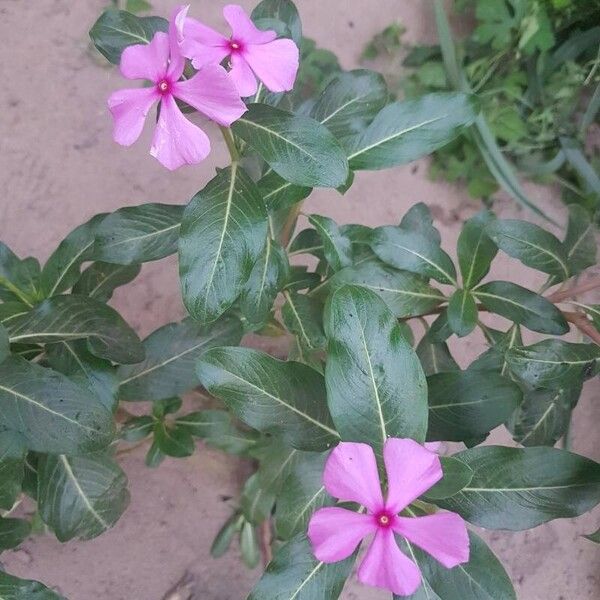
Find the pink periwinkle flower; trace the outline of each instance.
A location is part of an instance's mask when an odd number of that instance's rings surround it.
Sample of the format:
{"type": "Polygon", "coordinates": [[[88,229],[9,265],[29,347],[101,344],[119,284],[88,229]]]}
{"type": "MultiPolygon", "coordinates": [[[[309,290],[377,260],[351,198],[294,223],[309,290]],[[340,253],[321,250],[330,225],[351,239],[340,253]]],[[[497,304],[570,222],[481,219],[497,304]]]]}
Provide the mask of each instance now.
{"type": "Polygon", "coordinates": [[[272,92],[282,92],[292,90],[299,65],[299,49],[291,39],[277,39],[276,31],[263,31],[257,28],[240,5],[226,5],[223,10],[223,14],[232,31],[232,36],[228,38],[209,27],[192,18],[181,19],[178,23],[179,42],[183,54],[192,60],[193,66],[198,69],[208,64],[219,63],[228,57],[231,65],[230,73],[242,97],[254,95],[258,90],[257,78],[272,92]]]}
{"type": "Polygon", "coordinates": [[[365,537],[374,533],[373,539],[358,570],[358,579],[365,584],[386,589],[401,596],[414,594],[421,582],[420,571],[416,564],[402,553],[395,540],[395,534],[402,536],[431,555],[446,567],[450,568],[469,560],[469,542],[467,530],[463,519],[455,513],[445,512],[419,517],[404,517],[397,514],[442,478],[442,471],[439,457],[411,439],[389,438],[384,445],[384,460],[388,482],[388,491],[385,501],[381,489],[375,456],[371,447],[363,443],[341,442],[332,452],[327,461],[324,472],[324,484],[327,491],[339,500],[359,503],[366,508],[366,514],[337,507],[322,508],[315,512],[309,523],[308,534],[315,555],[320,561],[331,563],[343,560],[350,556],[365,537]]]}
{"type": "Polygon", "coordinates": [[[147,114],[156,101],[160,103],[160,112],[155,130],[150,153],[169,169],[174,170],[185,164],[194,164],[203,160],[210,152],[210,142],[203,130],[189,121],[183,114],[176,103],[175,98],[182,100],[220,125],[228,126],[242,115],[247,109],[226,70],[217,64],[205,64],[192,78],[180,81],[185,65],[185,59],[178,46],[175,22],[184,9],[178,8],[175,12],[168,33],[157,32],[149,44],[129,46],[123,51],[120,64],[120,70],[123,77],[134,80],[141,79],[149,81],[151,85],[143,88],[118,90],[109,97],[108,104],[114,120],[113,139],[124,147],[133,144],[141,134],[147,114]]]}

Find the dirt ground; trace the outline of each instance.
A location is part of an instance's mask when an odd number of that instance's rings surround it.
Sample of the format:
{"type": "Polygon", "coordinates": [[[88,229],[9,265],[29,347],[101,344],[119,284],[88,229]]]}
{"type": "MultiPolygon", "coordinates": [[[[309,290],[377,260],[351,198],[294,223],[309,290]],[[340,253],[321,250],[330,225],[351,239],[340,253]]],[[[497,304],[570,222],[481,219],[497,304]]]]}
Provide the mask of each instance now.
{"type": "MultiPolygon", "coordinates": [[[[214,154],[202,165],[169,173],[148,155],[149,129],[131,150],[113,145],[106,101],[108,94],[125,83],[90,53],[86,34],[106,0],[0,0],[0,32],[5,58],[0,64],[0,165],[0,238],[20,254],[45,258],[70,230],[94,214],[145,202],[184,203],[211,178],[215,167],[225,165],[225,147],[213,130],[214,154]]],[[[8,570],[20,576],[40,579],[74,600],[243,600],[260,573],[244,570],[235,553],[214,561],[208,551],[215,533],[229,512],[228,498],[237,494],[243,469],[238,461],[203,447],[188,460],[167,460],[155,471],[143,466],[143,447],[123,459],[131,483],[132,505],[113,530],[93,541],[62,545],[50,536],[28,540],[19,550],[3,554],[0,560],[8,570]],[[170,596],[169,591],[180,581],[189,581],[189,595],[170,596]]],[[[599,510],[578,520],[562,520],[522,533],[483,532],[514,580],[520,600],[590,600],[600,598],[600,561],[596,546],[579,536],[598,528],[599,510]]],[[[343,198],[334,191],[315,191],[304,211],[324,213],[343,223],[354,222],[372,225],[395,223],[414,202],[424,201],[432,208],[447,251],[454,247],[461,221],[477,209],[462,189],[427,179],[425,161],[380,173],[359,173],[353,187],[343,198]]],[[[429,2],[418,0],[298,0],[306,35],[338,54],[345,69],[356,67],[361,49],[374,34],[396,19],[408,28],[407,40],[433,41],[435,37],[429,2]]],[[[139,279],[116,294],[113,303],[142,335],[183,316],[174,259],[145,265],[139,279]]],[[[578,453],[600,460],[597,425],[600,421],[599,386],[598,380],[588,383],[574,419],[573,446],[578,453]]],[[[222,1],[192,0],[191,14],[219,27],[222,1]]],[[[513,261],[499,259],[494,275],[531,283],[531,273],[513,261]]],[[[529,186],[530,195],[564,223],[564,211],[554,193],[529,186]]],[[[390,597],[351,581],[341,597],[345,599],[375,600],[390,597]]],[[[456,357],[464,365],[485,348],[475,334],[462,343],[456,357]]],[[[504,217],[522,214],[503,198],[497,208],[504,217]]],[[[154,0],[157,12],[167,15],[172,5],[164,0],[154,0]]],[[[495,442],[511,443],[505,431],[493,435],[495,442]]],[[[249,9],[253,1],[239,0],[249,9]]]]}

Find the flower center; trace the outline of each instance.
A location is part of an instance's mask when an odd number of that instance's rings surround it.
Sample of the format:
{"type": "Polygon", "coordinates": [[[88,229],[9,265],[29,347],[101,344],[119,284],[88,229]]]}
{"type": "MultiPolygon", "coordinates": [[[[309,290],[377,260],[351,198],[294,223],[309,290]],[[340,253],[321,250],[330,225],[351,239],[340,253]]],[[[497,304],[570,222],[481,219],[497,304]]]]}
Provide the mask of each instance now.
{"type": "Polygon", "coordinates": [[[233,40],[231,40],[229,44],[230,50],[233,52],[238,52],[238,51],[242,50],[242,45],[239,41],[233,40]]]}
{"type": "Polygon", "coordinates": [[[393,516],[386,512],[382,512],[376,515],[376,521],[379,527],[381,527],[386,528],[390,526],[392,522],[393,516]]]}
{"type": "Polygon", "coordinates": [[[157,85],[158,90],[161,94],[165,94],[169,92],[170,88],[170,83],[168,80],[164,79],[160,81],[159,81],[157,85]]]}

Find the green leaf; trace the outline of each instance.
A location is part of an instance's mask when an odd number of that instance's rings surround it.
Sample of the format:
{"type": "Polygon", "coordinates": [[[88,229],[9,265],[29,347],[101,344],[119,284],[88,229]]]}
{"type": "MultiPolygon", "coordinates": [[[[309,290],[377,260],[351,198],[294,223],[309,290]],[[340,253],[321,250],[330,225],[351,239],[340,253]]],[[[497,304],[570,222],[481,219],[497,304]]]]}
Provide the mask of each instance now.
{"type": "Polygon", "coordinates": [[[527,266],[532,268],[555,276],[561,281],[569,278],[569,269],[567,263],[567,256],[563,244],[555,236],[536,225],[525,221],[508,219],[504,220],[492,220],[486,227],[486,231],[489,236],[498,247],[510,256],[517,259],[527,266]]]}
{"type": "Polygon", "coordinates": [[[470,466],[475,471],[471,483],[453,497],[436,502],[443,508],[456,512],[473,524],[490,529],[505,529],[515,531],[529,529],[553,519],[576,517],[593,508],[600,500],[600,464],[578,455],[559,449],[543,447],[521,449],[495,446],[483,446],[457,453],[455,457],[470,466]]]}
{"type": "Polygon", "coordinates": [[[376,259],[371,259],[354,266],[347,267],[339,271],[330,278],[327,285],[328,290],[334,291],[346,284],[355,284],[368,289],[379,295],[396,317],[401,318],[416,316],[428,313],[445,301],[444,295],[438,290],[432,287],[418,275],[406,271],[398,270],[388,266],[376,259]]]}
{"type": "Polygon", "coordinates": [[[420,569],[423,583],[416,593],[408,597],[394,596],[394,600],[517,600],[511,581],[501,563],[480,537],[470,531],[469,536],[470,549],[468,563],[458,565],[451,569],[447,569],[430,555],[405,540],[403,544],[408,550],[407,555],[412,558],[420,569]]]}
{"type": "Polygon", "coordinates": [[[224,524],[215,537],[210,549],[210,555],[214,558],[219,558],[225,554],[228,551],[234,536],[238,528],[240,519],[238,514],[234,513],[224,524]]]}
{"type": "Polygon", "coordinates": [[[563,387],[556,390],[532,390],[525,393],[523,402],[514,414],[509,427],[513,435],[514,440],[524,446],[553,446],[567,431],[570,423],[572,410],[579,398],[581,390],[581,385],[573,387],[563,387]]]}
{"type": "Polygon", "coordinates": [[[566,159],[573,169],[580,177],[586,192],[593,194],[596,198],[600,198],[600,176],[597,171],[588,160],[581,145],[575,139],[560,136],[559,140],[566,159]]]}
{"type": "Polygon", "coordinates": [[[541,296],[525,288],[511,282],[499,281],[493,281],[476,288],[472,293],[489,311],[500,315],[533,331],[555,335],[563,335],[569,331],[569,327],[560,310],[553,304],[541,296]]]}
{"type": "Polygon", "coordinates": [[[36,581],[24,580],[10,575],[0,570],[0,597],[4,600],[66,600],[65,598],[57,594],[42,584],[36,581]]]}
{"type": "Polygon", "coordinates": [[[308,220],[315,228],[321,239],[326,260],[334,272],[340,271],[339,270],[352,264],[352,245],[350,239],[342,234],[336,223],[330,218],[318,215],[311,215],[308,220]]]}
{"type": "Polygon", "coordinates": [[[258,153],[279,175],[293,184],[314,187],[337,187],[344,184],[348,176],[348,164],[343,152],[337,141],[325,126],[308,117],[296,115],[262,104],[250,104],[248,111],[232,125],[232,131],[258,153]]]}
{"type": "Polygon", "coordinates": [[[273,490],[262,486],[259,477],[258,473],[254,473],[246,482],[241,494],[240,505],[245,518],[250,523],[254,525],[258,525],[266,520],[270,516],[275,503],[276,496],[273,490]]]}
{"type": "Polygon", "coordinates": [[[395,102],[383,108],[364,132],[343,143],[347,149],[350,167],[354,170],[366,169],[373,170],[387,168],[410,162],[430,153],[451,141],[475,120],[477,109],[475,97],[460,93],[436,93],[425,95],[418,99],[395,102]]]}
{"type": "Polygon", "coordinates": [[[260,552],[255,529],[253,525],[248,522],[244,522],[240,534],[240,550],[244,564],[250,569],[254,569],[260,563],[260,552]]]}
{"type": "Polygon", "coordinates": [[[10,345],[8,333],[4,327],[0,323],[0,363],[6,358],[10,355],[10,345]]]}
{"type": "Polygon", "coordinates": [[[439,231],[433,224],[433,219],[430,211],[426,204],[420,202],[413,205],[404,215],[401,220],[400,227],[408,231],[416,231],[433,240],[440,246],[441,241],[441,236],[439,231]]]}
{"type": "Polygon", "coordinates": [[[17,256],[4,244],[0,241],[0,293],[5,292],[6,295],[0,296],[3,301],[9,300],[14,301],[18,300],[30,307],[41,298],[40,283],[40,267],[39,263],[36,259],[32,258],[21,259],[17,256]]]}
{"type": "Polygon", "coordinates": [[[246,600],[336,600],[339,596],[352,568],[356,554],[340,562],[328,564],[318,561],[314,556],[309,542],[304,534],[298,534],[279,549],[260,580],[246,600]]]}
{"type": "Polygon", "coordinates": [[[323,242],[320,235],[315,229],[310,228],[300,231],[292,241],[288,249],[289,255],[290,256],[301,254],[310,254],[319,259],[324,258],[324,249],[323,242]]]}
{"type": "Polygon", "coordinates": [[[123,50],[130,45],[143,44],[149,43],[157,31],[167,32],[168,26],[168,20],[158,17],[138,17],[125,11],[115,10],[107,10],[98,19],[90,31],[90,36],[98,51],[106,57],[112,64],[119,64],[123,50]]]}
{"type": "Polygon", "coordinates": [[[466,370],[434,374],[427,378],[429,394],[429,425],[427,435],[428,441],[442,440],[449,441],[461,441],[486,434],[506,420],[520,404],[522,397],[521,389],[511,380],[496,373],[466,370]]]}
{"type": "Polygon", "coordinates": [[[433,501],[450,497],[457,493],[470,483],[473,476],[473,472],[471,468],[461,461],[453,457],[447,457],[441,456],[440,460],[443,472],[443,478],[432,487],[425,492],[424,497],[428,500],[433,501]]]}
{"type": "Polygon", "coordinates": [[[280,361],[264,353],[247,348],[229,348],[214,348],[203,355],[197,366],[197,373],[201,382],[211,394],[223,400],[236,416],[255,429],[265,432],[280,432],[285,442],[295,448],[303,450],[325,450],[338,440],[338,434],[333,428],[327,407],[323,377],[316,371],[300,363],[280,361]]]}
{"type": "Polygon", "coordinates": [[[591,377],[598,373],[600,362],[600,347],[594,344],[581,344],[571,343],[561,340],[548,339],[526,347],[515,346],[506,352],[506,359],[512,373],[533,387],[547,389],[559,389],[566,386],[572,386],[583,379],[591,377]]]}
{"type": "Polygon", "coordinates": [[[84,388],[72,382],[64,375],[28,362],[18,357],[11,357],[0,364],[0,422],[4,427],[22,434],[29,449],[39,452],[78,454],[96,451],[105,447],[112,441],[114,430],[111,413],[84,388]]]}
{"type": "Polygon", "coordinates": [[[177,425],[172,426],[163,420],[159,420],[155,425],[154,430],[154,441],[161,453],[165,455],[178,458],[191,456],[195,449],[195,444],[191,434],[188,429],[177,425]]]}
{"type": "Polygon", "coordinates": [[[377,227],[373,233],[371,244],[372,249],[382,261],[398,269],[402,269],[433,278],[442,283],[457,285],[455,268],[450,257],[443,251],[435,240],[416,231],[408,231],[402,228],[394,226],[377,227]]]}
{"type": "Polygon", "coordinates": [[[72,296],[57,296],[46,300],[24,315],[13,318],[5,324],[10,336],[11,343],[49,343],[87,339],[88,348],[96,356],[124,364],[136,363],[143,359],[144,350],[136,334],[114,309],[94,299],[71,295],[72,296]]]}
{"type": "Polygon", "coordinates": [[[597,544],[600,544],[600,527],[596,532],[586,535],[582,536],[585,538],[597,544]]]}
{"type": "Polygon", "coordinates": [[[17,433],[9,431],[0,431],[0,480],[2,484],[0,487],[0,509],[10,510],[13,506],[21,492],[21,485],[24,475],[24,462],[26,454],[26,446],[23,438],[17,433]]]}
{"type": "Polygon", "coordinates": [[[76,283],[80,276],[80,265],[91,257],[95,239],[95,233],[99,224],[106,215],[99,214],[75,229],[63,240],[52,254],[44,266],[41,275],[41,289],[44,297],[51,297],[71,288],[76,283]]]}
{"type": "Polygon", "coordinates": [[[65,341],[46,345],[46,353],[49,364],[52,368],[66,375],[74,382],[89,390],[106,408],[112,412],[116,409],[118,401],[117,396],[118,381],[116,375],[116,370],[109,361],[96,357],[88,351],[83,340],[65,341]]]}
{"type": "Polygon", "coordinates": [[[157,419],[162,419],[166,415],[172,414],[177,412],[181,409],[183,402],[180,397],[175,396],[173,397],[165,398],[154,401],[152,407],[152,415],[157,419]]]}
{"type": "Polygon", "coordinates": [[[489,210],[483,210],[464,223],[457,244],[458,260],[465,289],[470,289],[481,281],[488,273],[492,262],[497,253],[497,247],[487,234],[486,226],[496,218],[489,210]]]}
{"type": "Polygon", "coordinates": [[[178,427],[185,429],[190,432],[193,436],[206,439],[215,438],[219,438],[228,433],[231,427],[230,417],[228,412],[223,410],[209,409],[190,413],[186,415],[177,417],[174,422],[178,427]]]}
{"type": "Polygon", "coordinates": [[[384,78],[380,74],[369,70],[360,69],[337,74],[317,99],[309,115],[326,126],[338,140],[351,135],[362,133],[381,109],[385,106],[389,95],[384,78]]]}
{"type": "Polygon", "coordinates": [[[125,422],[119,433],[122,439],[127,442],[134,443],[142,440],[149,436],[152,432],[154,427],[155,421],[151,416],[142,416],[140,417],[135,417],[125,422]]]}
{"type": "Polygon", "coordinates": [[[450,299],[447,312],[448,318],[448,323],[453,332],[460,337],[464,337],[473,331],[477,324],[478,316],[478,309],[473,295],[467,290],[460,289],[455,291],[450,299]]]}
{"type": "Polygon", "coordinates": [[[6,518],[0,518],[0,552],[4,550],[15,548],[21,544],[28,536],[31,530],[30,522],[22,519],[6,518]]]}
{"type": "Polygon", "coordinates": [[[265,19],[268,18],[277,19],[285,24],[290,32],[293,40],[299,47],[302,39],[302,27],[300,17],[297,9],[294,3],[290,0],[262,0],[254,9],[251,14],[253,20],[265,19]]]}
{"type": "Polygon", "coordinates": [[[179,323],[171,323],[160,328],[148,336],[143,343],[146,357],[144,361],[133,365],[120,366],[117,372],[119,380],[119,398],[126,401],[145,400],[157,400],[181,394],[198,385],[194,370],[197,359],[210,348],[220,346],[238,344],[242,337],[242,329],[239,320],[233,317],[224,317],[209,325],[201,325],[188,318],[179,323]]]}
{"type": "Polygon", "coordinates": [[[267,236],[267,216],[263,201],[254,183],[244,171],[235,164],[221,171],[210,181],[207,186],[193,197],[185,211],[181,228],[179,254],[181,283],[184,302],[192,317],[203,323],[214,321],[232,305],[241,293],[251,274],[254,265],[263,251],[267,236]]]}
{"type": "Polygon", "coordinates": [[[267,241],[262,253],[255,264],[246,283],[241,295],[239,304],[241,312],[252,326],[260,326],[266,323],[271,313],[275,299],[289,278],[289,264],[286,252],[280,245],[268,236],[267,241]]]}
{"type": "Polygon", "coordinates": [[[113,526],[123,513],[129,502],[129,495],[126,475],[113,459],[103,454],[91,454],[77,457],[63,455],[42,457],[38,464],[38,506],[42,519],[54,532],[59,540],[63,542],[75,538],[86,540],[99,536],[113,526]]]}
{"type": "Polygon", "coordinates": [[[420,441],[424,440],[427,426],[426,381],[417,356],[403,336],[395,318],[381,299],[371,291],[357,286],[346,286],[334,291],[325,309],[325,330],[328,340],[328,355],[325,372],[328,403],[334,423],[343,440],[361,441],[372,445],[380,455],[384,443],[388,437],[409,437],[420,441]]]}
{"type": "Polygon", "coordinates": [[[436,373],[454,371],[460,368],[452,356],[446,342],[438,342],[432,341],[428,335],[424,335],[416,349],[416,353],[420,361],[426,376],[428,376],[436,373]]]}
{"type": "Polygon", "coordinates": [[[325,335],[323,331],[323,306],[317,301],[303,294],[285,292],[286,302],[282,308],[281,314],[284,324],[288,330],[296,335],[307,349],[311,350],[325,347],[326,342],[325,335]]]}
{"type": "Polygon", "coordinates": [[[278,210],[284,210],[305,199],[312,191],[312,187],[294,185],[284,179],[272,170],[258,180],[256,185],[262,197],[268,212],[271,213],[278,210]]]}
{"type": "Polygon", "coordinates": [[[73,293],[94,298],[102,302],[107,302],[111,299],[115,289],[130,282],[137,277],[141,269],[141,265],[137,264],[127,265],[122,265],[103,262],[93,262],[87,269],[85,269],[73,287],[73,293]]]}
{"type": "Polygon", "coordinates": [[[331,506],[335,502],[326,491],[322,480],[324,467],[327,453],[312,453],[302,452],[283,482],[281,491],[278,495],[275,516],[275,526],[278,537],[286,540],[299,533],[305,531],[309,520],[314,511],[324,506],[331,506]]]}
{"type": "Polygon", "coordinates": [[[567,253],[567,260],[570,274],[575,275],[596,264],[597,248],[595,233],[595,229],[588,212],[580,205],[573,204],[568,207],[569,211],[569,217],[566,236],[563,244],[567,253]]]}
{"type": "Polygon", "coordinates": [[[163,462],[166,457],[160,450],[157,443],[153,442],[148,451],[145,458],[145,465],[150,468],[155,468],[159,466],[163,462]]]}
{"type": "Polygon", "coordinates": [[[158,260],[176,252],[177,248],[180,226],[185,207],[178,205],[148,203],[137,206],[124,207],[105,217],[98,226],[96,232],[96,241],[92,254],[94,260],[126,265],[158,260]]]}

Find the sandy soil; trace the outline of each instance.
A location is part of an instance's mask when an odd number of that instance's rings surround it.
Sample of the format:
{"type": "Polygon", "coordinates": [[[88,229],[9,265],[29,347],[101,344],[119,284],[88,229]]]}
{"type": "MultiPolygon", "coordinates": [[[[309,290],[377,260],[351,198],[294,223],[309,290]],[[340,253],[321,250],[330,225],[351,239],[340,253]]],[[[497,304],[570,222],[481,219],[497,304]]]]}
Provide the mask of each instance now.
{"type": "MultiPolygon", "coordinates": [[[[223,144],[213,132],[214,154],[203,165],[170,174],[148,155],[149,130],[134,148],[126,150],[113,144],[105,102],[108,93],[124,83],[89,52],[86,32],[103,7],[104,0],[0,0],[0,33],[6,57],[0,65],[0,149],[0,238],[20,254],[45,258],[70,230],[94,214],[145,202],[185,203],[227,159],[223,144]]],[[[212,538],[229,511],[227,498],[237,494],[243,468],[236,460],[203,447],[189,460],[166,460],[156,471],[144,468],[142,448],[122,461],[131,481],[132,505],[113,530],[94,541],[62,545],[50,536],[36,538],[0,558],[5,567],[17,575],[40,579],[75,600],[241,600],[260,573],[245,571],[234,553],[216,562],[207,554],[212,538]],[[190,595],[170,596],[168,592],[183,578],[189,582],[190,595]]],[[[484,532],[514,580],[521,600],[589,600],[600,597],[598,549],[579,535],[597,529],[600,511],[578,520],[563,520],[523,533],[484,532]]],[[[326,214],[343,223],[356,222],[372,225],[397,222],[410,205],[420,200],[430,204],[447,250],[453,249],[461,221],[477,208],[460,188],[427,180],[425,161],[381,173],[359,173],[353,187],[344,198],[333,191],[315,191],[304,210],[326,214]]],[[[344,68],[356,67],[363,44],[394,19],[408,26],[407,40],[435,40],[428,2],[417,0],[330,0],[298,0],[307,35],[339,54],[344,68]]],[[[143,336],[163,324],[183,317],[174,259],[146,265],[137,281],[116,294],[113,303],[143,336]]],[[[598,380],[587,385],[575,419],[573,444],[576,451],[599,460],[597,425],[600,419],[598,380]]],[[[194,0],[192,13],[219,27],[221,2],[194,0]]],[[[494,275],[531,283],[531,274],[511,260],[499,260],[494,275]]],[[[530,194],[564,222],[564,209],[551,191],[528,187],[530,194]]],[[[390,597],[351,582],[343,594],[344,599],[374,600],[390,597]]],[[[482,339],[471,335],[456,354],[463,366],[483,350],[482,339]]],[[[512,204],[504,199],[497,207],[503,216],[520,215],[512,204]]],[[[170,2],[155,0],[157,11],[168,15],[170,2]]],[[[506,432],[498,432],[493,440],[509,444],[506,432]]],[[[252,1],[239,0],[250,9],[252,1]]]]}

